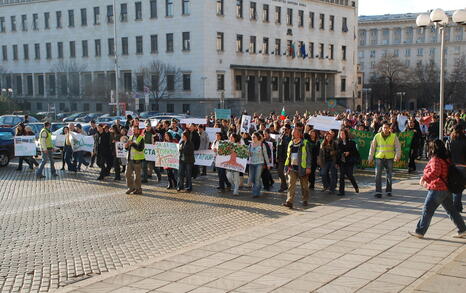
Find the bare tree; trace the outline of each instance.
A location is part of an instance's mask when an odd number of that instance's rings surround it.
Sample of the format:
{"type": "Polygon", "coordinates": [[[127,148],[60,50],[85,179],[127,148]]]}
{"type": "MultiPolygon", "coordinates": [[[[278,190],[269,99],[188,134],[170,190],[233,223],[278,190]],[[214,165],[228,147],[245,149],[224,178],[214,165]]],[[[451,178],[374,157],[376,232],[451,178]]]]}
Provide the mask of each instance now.
{"type": "Polygon", "coordinates": [[[417,63],[416,67],[412,70],[412,74],[410,74],[410,79],[406,81],[408,81],[412,84],[411,88],[415,89],[415,91],[411,93],[416,97],[418,102],[418,106],[427,107],[431,106],[437,99],[439,92],[439,81],[440,71],[433,60],[430,60],[427,64],[422,64],[421,62],[417,63]]]}
{"type": "Polygon", "coordinates": [[[457,58],[454,65],[453,69],[448,76],[446,83],[446,99],[448,103],[451,103],[463,105],[466,103],[466,62],[465,55],[461,55],[463,56],[457,58]]]}
{"type": "Polygon", "coordinates": [[[79,90],[80,87],[79,82],[79,75],[86,70],[87,66],[84,64],[79,65],[74,61],[64,62],[66,61],[60,61],[52,66],[51,71],[57,73],[58,78],[57,82],[59,90],[59,93],[65,95],[69,96],[73,95],[78,96],[80,95],[79,90]]]}
{"type": "Polygon", "coordinates": [[[158,61],[153,61],[146,66],[140,67],[134,76],[135,81],[133,84],[137,93],[147,92],[150,98],[155,100],[157,104],[160,100],[160,99],[169,97],[174,94],[182,80],[182,72],[179,68],[169,64],[158,61]]]}

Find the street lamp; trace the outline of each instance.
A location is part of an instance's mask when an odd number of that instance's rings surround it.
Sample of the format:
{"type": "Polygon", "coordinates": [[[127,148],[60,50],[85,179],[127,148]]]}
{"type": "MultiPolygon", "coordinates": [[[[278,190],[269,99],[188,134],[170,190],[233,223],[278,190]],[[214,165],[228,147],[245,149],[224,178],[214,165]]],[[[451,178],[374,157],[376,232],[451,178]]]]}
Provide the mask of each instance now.
{"type": "MultiPolygon", "coordinates": [[[[445,43],[445,29],[450,23],[448,15],[442,9],[438,8],[429,13],[431,15],[425,14],[421,14],[417,16],[416,22],[417,26],[424,28],[432,24],[433,23],[435,27],[439,29],[441,35],[440,62],[440,105],[439,110],[440,114],[439,131],[439,138],[443,140],[444,124],[444,85],[445,73],[444,69],[445,53],[444,49],[445,43]]],[[[459,25],[466,25],[466,10],[461,9],[456,11],[455,11],[452,17],[453,22],[459,25]]]]}
{"type": "Polygon", "coordinates": [[[365,93],[365,104],[366,114],[368,111],[369,106],[368,93],[369,93],[373,90],[370,88],[363,88],[363,92],[365,93]]]}
{"type": "Polygon", "coordinates": [[[403,98],[406,94],[406,92],[397,92],[398,93],[396,94],[400,96],[400,111],[404,110],[402,109],[403,105],[403,98]]]}

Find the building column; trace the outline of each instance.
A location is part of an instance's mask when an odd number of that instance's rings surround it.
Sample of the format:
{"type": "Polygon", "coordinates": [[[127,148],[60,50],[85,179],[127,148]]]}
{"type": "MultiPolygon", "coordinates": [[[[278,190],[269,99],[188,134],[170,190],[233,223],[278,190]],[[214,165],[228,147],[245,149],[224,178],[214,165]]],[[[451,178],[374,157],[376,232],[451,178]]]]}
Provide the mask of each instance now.
{"type": "Polygon", "coordinates": [[[35,99],[38,92],[38,86],[37,88],[38,79],[35,73],[32,73],[32,94],[35,99]]]}
{"type": "Polygon", "coordinates": [[[257,71],[255,77],[255,86],[256,102],[260,103],[260,71],[257,71]]]}
{"type": "Polygon", "coordinates": [[[273,93],[272,88],[272,78],[273,74],[272,71],[269,71],[267,78],[267,84],[266,89],[267,87],[268,102],[271,103],[273,102],[273,98],[272,97],[273,93]]]}
{"type": "Polygon", "coordinates": [[[290,101],[292,102],[296,102],[295,91],[295,72],[292,72],[291,74],[289,86],[290,94],[290,101]]]}
{"type": "Polygon", "coordinates": [[[280,72],[279,74],[278,81],[278,101],[280,102],[284,102],[284,72],[280,72]]]}
{"type": "Polygon", "coordinates": [[[55,98],[58,99],[59,91],[59,86],[58,73],[56,72],[54,73],[55,79],[55,98]]]}
{"type": "Polygon", "coordinates": [[[44,94],[44,98],[47,98],[48,94],[47,85],[47,75],[44,71],[43,76],[43,82],[44,94]]]}
{"type": "Polygon", "coordinates": [[[314,100],[315,103],[317,103],[316,86],[316,73],[312,73],[311,76],[311,81],[310,79],[311,85],[311,99],[314,100]]]}
{"type": "Polygon", "coordinates": [[[306,86],[305,88],[306,80],[306,73],[301,73],[300,86],[300,92],[301,90],[300,96],[300,100],[304,102],[307,100],[306,97],[306,86]]]}

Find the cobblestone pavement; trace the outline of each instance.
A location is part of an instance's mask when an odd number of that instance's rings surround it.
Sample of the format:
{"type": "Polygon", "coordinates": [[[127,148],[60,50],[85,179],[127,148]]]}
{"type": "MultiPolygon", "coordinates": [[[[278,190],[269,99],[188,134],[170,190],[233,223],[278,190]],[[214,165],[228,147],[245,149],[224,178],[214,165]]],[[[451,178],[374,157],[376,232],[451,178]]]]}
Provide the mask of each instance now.
{"type": "MultiPolygon", "coordinates": [[[[127,266],[236,231],[274,220],[294,212],[280,206],[284,196],[274,192],[266,192],[262,198],[254,201],[250,196],[250,191],[242,191],[240,197],[216,194],[215,174],[195,180],[194,193],[187,195],[165,190],[166,180],[159,184],[153,182],[145,188],[143,196],[125,195],[124,181],[116,182],[108,178],[104,183],[94,179],[98,176],[96,168],[76,174],[59,171],[59,177],[51,179],[47,170],[47,180],[37,180],[31,171],[16,172],[13,164],[0,170],[0,292],[46,292],[106,272],[127,266]]],[[[316,192],[312,196],[312,205],[324,204],[337,198],[316,192]]],[[[373,180],[372,171],[362,171],[360,177],[363,186],[368,186],[364,182],[373,180]]]]}

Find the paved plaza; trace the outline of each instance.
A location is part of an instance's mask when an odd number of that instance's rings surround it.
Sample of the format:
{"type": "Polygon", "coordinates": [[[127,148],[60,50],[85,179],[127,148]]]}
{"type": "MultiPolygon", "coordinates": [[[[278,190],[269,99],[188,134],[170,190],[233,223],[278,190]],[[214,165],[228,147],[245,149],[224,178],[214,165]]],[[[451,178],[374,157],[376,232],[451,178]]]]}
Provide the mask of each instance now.
{"type": "Polygon", "coordinates": [[[464,285],[462,277],[466,276],[464,245],[466,241],[450,238],[455,228],[442,211],[435,217],[427,239],[421,240],[408,237],[406,231],[413,228],[419,216],[425,194],[418,186],[416,176],[409,177],[403,173],[397,173],[396,193],[394,197],[375,200],[370,193],[373,177],[372,170],[359,171],[359,178],[363,186],[361,195],[353,196],[351,192],[343,199],[314,191],[309,209],[290,210],[280,206],[284,196],[274,192],[266,192],[262,198],[253,201],[248,190],[243,190],[240,197],[217,194],[214,173],[195,181],[194,194],[181,194],[164,189],[166,182],[148,185],[143,196],[125,195],[123,181],[117,183],[109,179],[103,182],[96,181],[97,169],[90,169],[76,175],[62,172],[57,179],[36,180],[30,171],[14,172],[15,165],[0,170],[0,292],[45,292],[50,291],[65,292],[248,292],[308,292],[313,291],[344,292],[348,291],[389,292],[438,289],[440,283],[441,291],[452,292],[464,285]],[[453,285],[448,291],[442,284],[453,285]]]}

